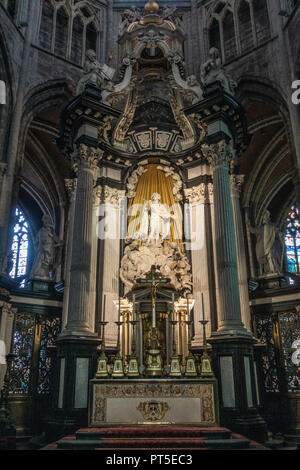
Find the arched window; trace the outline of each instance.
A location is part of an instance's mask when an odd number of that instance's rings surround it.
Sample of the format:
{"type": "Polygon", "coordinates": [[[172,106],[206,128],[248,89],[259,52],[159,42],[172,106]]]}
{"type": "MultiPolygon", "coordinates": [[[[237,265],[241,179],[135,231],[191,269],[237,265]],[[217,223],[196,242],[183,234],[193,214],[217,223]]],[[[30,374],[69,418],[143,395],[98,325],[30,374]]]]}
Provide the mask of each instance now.
{"type": "Polygon", "coordinates": [[[55,48],[54,53],[59,56],[66,58],[67,47],[68,27],[68,16],[64,8],[62,7],[57,11],[56,23],[55,44],[55,48]]]}
{"type": "Polygon", "coordinates": [[[39,37],[40,45],[47,50],[51,50],[52,37],[53,25],[54,9],[51,3],[47,0],[43,1],[43,5],[41,21],[39,37]]]}
{"type": "Polygon", "coordinates": [[[250,9],[249,3],[245,0],[243,0],[240,5],[238,10],[239,30],[241,48],[241,52],[243,53],[253,48],[253,40],[252,27],[250,9]]]}
{"type": "Polygon", "coordinates": [[[286,234],[285,238],[286,252],[289,271],[295,273],[300,274],[300,218],[299,209],[294,205],[291,210],[287,219],[286,228],[286,234]]]}
{"type": "Polygon", "coordinates": [[[80,65],[81,65],[82,60],[83,38],[83,24],[79,16],[76,16],[76,17],[73,22],[72,38],[71,53],[71,58],[70,56],[71,61],[80,65]]]}
{"type": "Polygon", "coordinates": [[[270,27],[268,11],[267,2],[260,0],[253,0],[253,5],[255,24],[256,32],[257,36],[257,40],[259,44],[267,40],[270,36],[270,27]]]}
{"type": "Polygon", "coordinates": [[[227,61],[233,58],[237,55],[236,44],[235,32],[233,14],[228,10],[227,9],[223,22],[224,45],[225,59],[227,61]]]}
{"type": "MultiPolygon", "coordinates": [[[[28,268],[29,246],[29,226],[27,221],[22,211],[18,207],[15,212],[15,222],[13,228],[11,250],[9,256],[9,263],[8,268],[10,277],[14,278],[18,278],[27,274],[28,268]]],[[[24,281],[22,284],[24,285],[24,281]]]]}
{"type": "Polygon", "coordinates": [[[87,27],[86,34],[86,50],[87,50],[91,49],[96,51],[97,47],[97,32],[95,27],[93,23],[89,23],[87,27]]]}
{"type": "Polygon", "coordinates": [[[220,37],[220,33],[219,22],[215,19],[213,19],[212,23],[209,30],[209,38],[210,48],[215,47],[220,50],[221,48],[220,37]]]}

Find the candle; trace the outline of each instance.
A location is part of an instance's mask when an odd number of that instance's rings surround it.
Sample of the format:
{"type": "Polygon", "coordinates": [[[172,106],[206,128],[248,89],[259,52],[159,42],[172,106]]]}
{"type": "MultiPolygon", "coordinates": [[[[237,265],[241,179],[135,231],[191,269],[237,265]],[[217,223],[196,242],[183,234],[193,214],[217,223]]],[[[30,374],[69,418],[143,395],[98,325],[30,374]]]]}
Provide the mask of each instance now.
{"type": "Polygon", "coordinates": [[[156,328],[156,312],[155,299],[152,299],[152,328],[156,328]]]}
{"type": "Polygon", "coordinates": [[[103,308],[102,317],[102,321],[105,322],[106,306],[106,294],[104,295],[103,304],[103,308]]]}
{"type": "Polygon", "coordinates": [[[205,319],[205,315],[204,302],[204,298],[203,293],[201,293],[202,303],[202,308],[203,322],[205,319]]]}
{"type": "Polygon", "coordinates": [[[174,301],[175,303],[175,297],[173,292],[172,295],[172,320],[176,319],[175,318],[175,305],[174,301]]]}
{"type": "Polygon", "coordinates": [[[133,294],[133,302],[132,313],[132,317],[134,321],[136,320],[135,309],[135,294],[133,294]]]}

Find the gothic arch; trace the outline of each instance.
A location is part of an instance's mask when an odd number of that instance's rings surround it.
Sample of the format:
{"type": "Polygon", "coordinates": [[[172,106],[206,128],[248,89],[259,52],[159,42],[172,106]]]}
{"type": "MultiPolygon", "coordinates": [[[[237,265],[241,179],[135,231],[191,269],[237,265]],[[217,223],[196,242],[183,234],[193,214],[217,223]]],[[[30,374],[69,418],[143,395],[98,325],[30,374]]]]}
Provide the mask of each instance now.
{"type": "Polygon", "coordinates": [[[48,213],[55,222],[56,228],[58,231],[64,216],[64,212],[66,204],[66,194],[63,178],[68,176],[68,164],[53,142],[53,137],[58,136],[58,131],[59,121],[47,121],[48,114],[57,116],[71,94],[70,90],[64,80],[54,80],[39,85],[32,90],[26,97],[22,122],[22,130],[21,134],[23,137],[20,143],[20,154],[24,154],[24,161],[21,173],[21,188],[28,194],[41,210],[41,213],[48,213]]]}
{"type": "MultiPolygon", "coordinates": [[[[251,128],[252,140],[245,154],[241,156],[240,163],[243,172],[247,172],[247,176],[242,199],[243,206],[250,208],[255,223],[259,223],[265,209],[269,208],[279,193],[292,182],[292,146],[289,138],[290,118],[285,96],[279,86],[274,82],[250,76],[245,76],[240,79],[237,94],[239,100],[244,106],[251,119],[249,129],[251,128]],[[249,163],[246,162],[250,158],[249,163]]],[[[287,191],[285,196],[290,197],[287,191]]]]}

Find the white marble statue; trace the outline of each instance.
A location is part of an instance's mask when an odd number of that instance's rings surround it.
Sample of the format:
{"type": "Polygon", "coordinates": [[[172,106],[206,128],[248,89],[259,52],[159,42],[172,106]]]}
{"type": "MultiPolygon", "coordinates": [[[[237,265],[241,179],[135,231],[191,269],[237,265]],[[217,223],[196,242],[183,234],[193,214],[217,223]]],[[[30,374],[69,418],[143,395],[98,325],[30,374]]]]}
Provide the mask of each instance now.
{"type": "Polygon", "coordinates": [[[219,51],[216,47],[211,48],[209,53],[210,57],[205,63],[201,65],[200,74],[203,86],[206,86],[214,82],[219,81],[221,84],[225,92],[234,96],[237,85],[235,81],[229,76],[223,67],[219,51]]]}
{"type": "Polygon", "coordinates": [[[43,225],[39,231],[34,241],[35,251],[35,257],[30,276],[31,279],[51,280],[58,263],[57,249],[61,247],[63,242],[59,242],[50,217],[45,214],[42,219],[43,225]]]}
{"type": "Polygon", "coordinates": [[[148,245],[154,241],[157,243],[161,240],[165,239],[169,236],[170,226],[170,221],[171,219],[175,220],[175,216],[171,214],[169,209],[166,205],[161,203],[161,197],[159,193],[153,193],[150,201],[145,201],[142,211],[142,215],[141,219],[140,228],[134,235],[133,238],[144,239],[148,245]]]}
{"type": "Polygon", "coordinates": [[[146,242],[134,240],[135,241],[129,241],[124,251],[124,255],[121,261],[120,277],[125,287],[125,295],[131,290],[137,279],[145,277],[150,271],[153,264],[157,267],[162,277],[166,277],[170,279],[170,283],[181,293],[191,292],[192,288],[192,278],[190,265],[186,256],[181,250],[179,246],[176,242],[163,241],[161,240],[147,244],[146,242]]]}
{"type": "Polygon", "coordinates": [[[88,50],[86,53],[86,58],[84,66],[84,73],[83,77],[79,80],[77,88],[77,95],[81,94],[84,90],[87,84],[92,84],[96,86],[101,89],[110,88],[114,88],[111,82],[116,70],[112,68],[105,64],[100,64],[96,58],[96,54],[94,50],[88,50]]]}
{"type": "Polygon", "coordinates": [[[255,234],[256,238],[256,255],[258,263],[262,266],[263,272],[264,274],[279,273],[281,269],[279,257],[276,248],[276,237],[280,232],[272,222],[271,224],[270,216],[270,212],[267,210],[263,213],[262,224],[258,226],[254,227],[251,226],[249,219],[246,220],[248,228],[251,233],[255,234]]]}

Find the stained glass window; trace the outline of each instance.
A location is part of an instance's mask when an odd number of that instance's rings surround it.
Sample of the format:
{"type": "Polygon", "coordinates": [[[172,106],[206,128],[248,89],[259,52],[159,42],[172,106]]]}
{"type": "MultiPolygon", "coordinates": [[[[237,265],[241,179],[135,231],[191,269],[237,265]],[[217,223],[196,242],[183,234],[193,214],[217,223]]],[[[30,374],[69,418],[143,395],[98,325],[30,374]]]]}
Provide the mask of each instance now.
{"type": "Polygon", "coordinates": [[[10,277],[15,278],[26,275],[27,271],[28,263],[29,239],[29,227],[24,215],[22,211],[18,207],[15,212],[15,223],[13,229],[11,249],[10,258],[10,269],[9,273],[10,277]]]}
{"type": "Polygon", "coordinates": [[[291,210],[287,219],[286,230],[285,242],[286,246],[286,252],[289,270],[291,272],[299,274],[300,272],[300,216],[298,207],[293,206],[291,210]]]}

